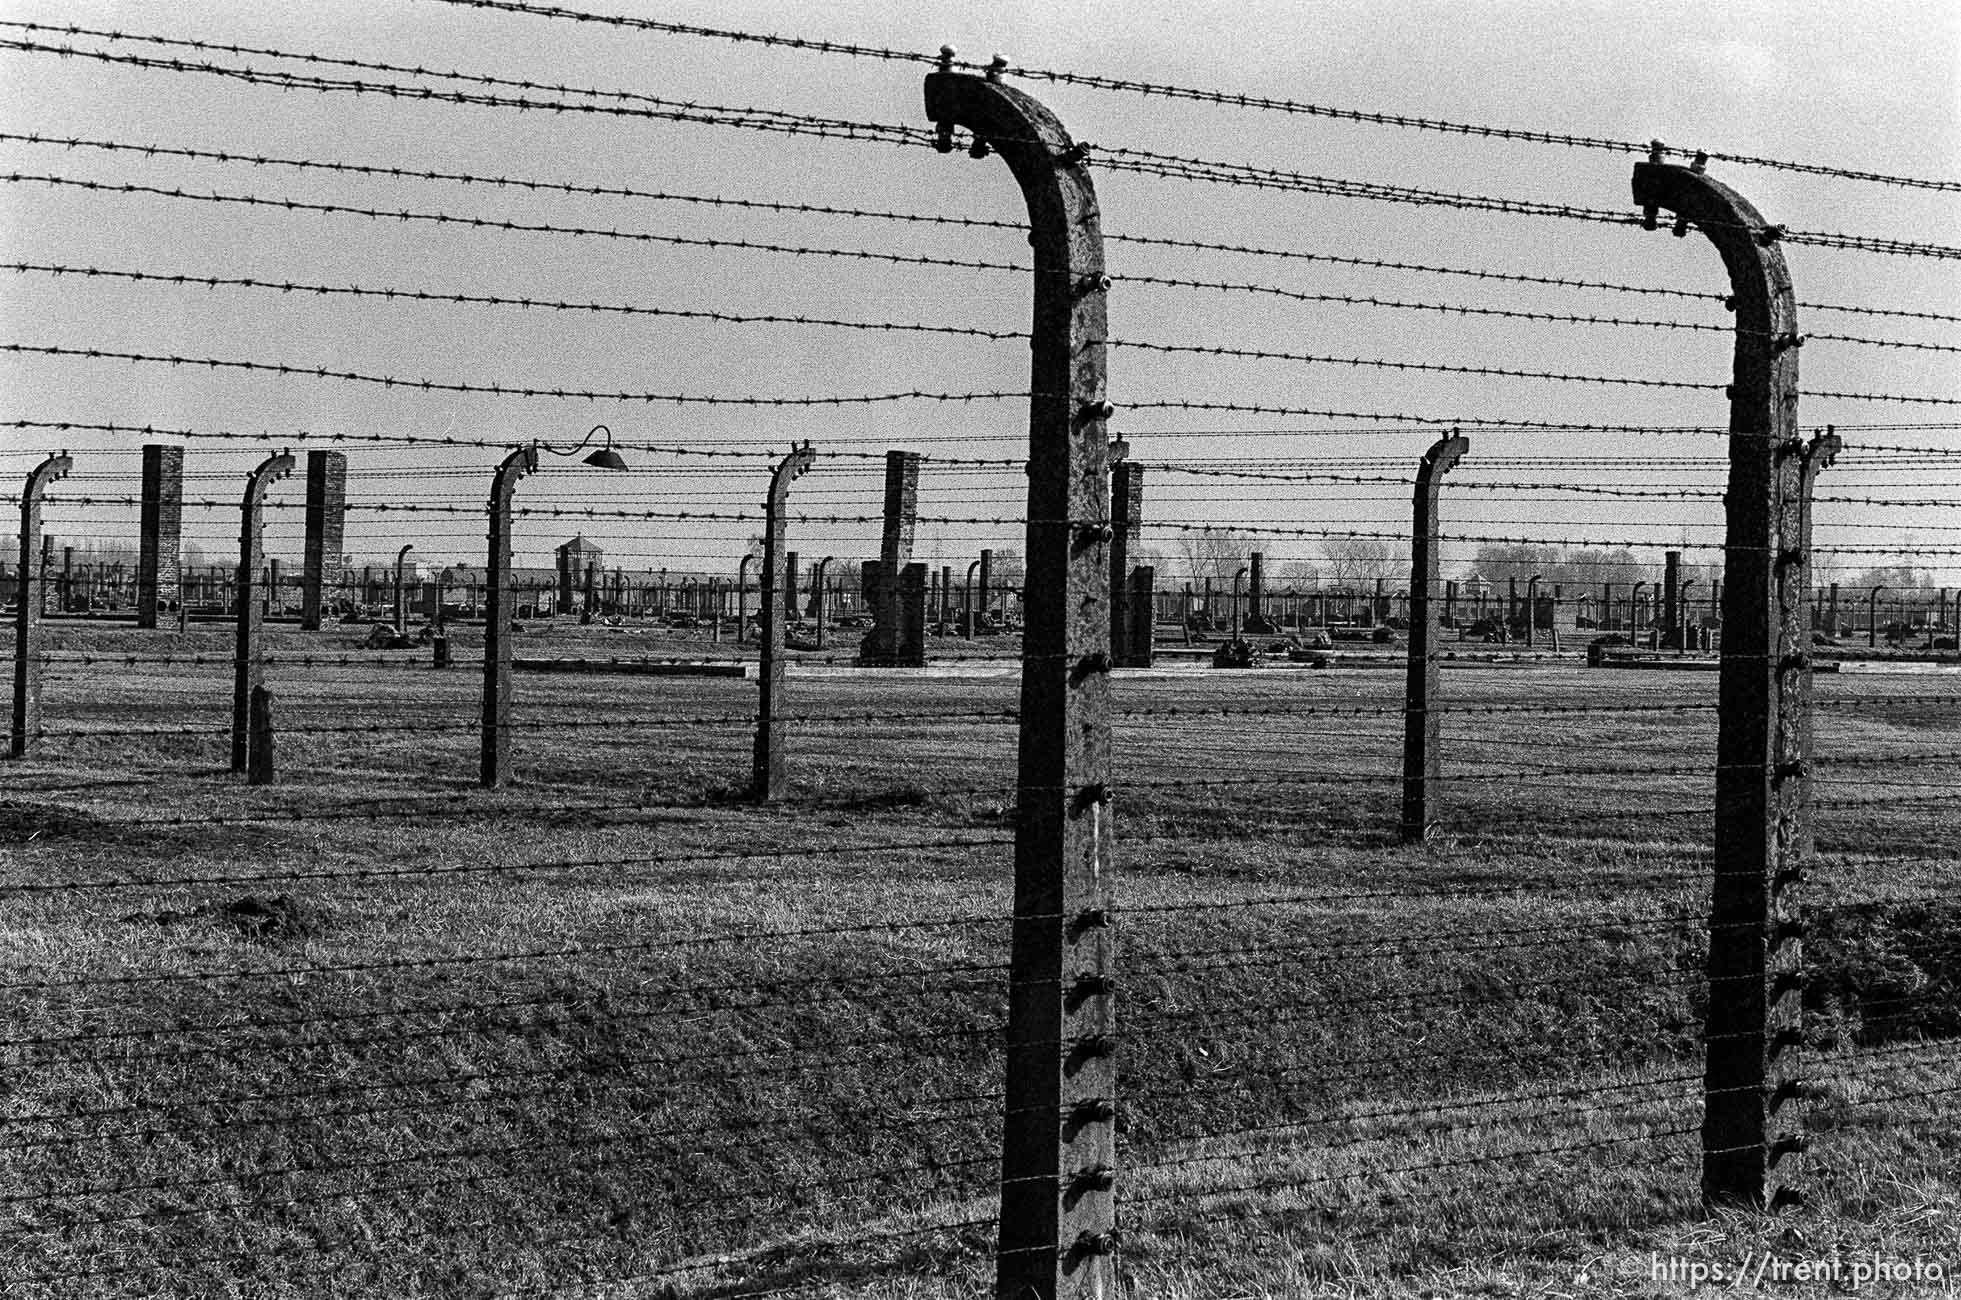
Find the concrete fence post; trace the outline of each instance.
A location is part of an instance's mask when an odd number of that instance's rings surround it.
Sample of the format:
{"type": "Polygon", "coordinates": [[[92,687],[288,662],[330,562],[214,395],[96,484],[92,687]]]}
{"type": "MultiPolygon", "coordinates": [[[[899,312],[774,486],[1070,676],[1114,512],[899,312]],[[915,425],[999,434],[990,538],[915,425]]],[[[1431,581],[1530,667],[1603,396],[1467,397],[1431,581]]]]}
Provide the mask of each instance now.
{"type": "Polygon", "coordinates": [[[896,577],[894,605],[897,621],[893,661],[898,666],[920,667],[925,665],[926,595],[928,567],[922,563],[908,563],[896,577]]]}
{"type": "Polygon", "coordinates": [[[921,457],[917,452],[890,450],[886,455],[880,564],[883,580],[867,592],[872,601],[873,626],[860,653],[862,661],[888,666],[900,660],[901,588],[904,571],[909,567],[916,528],[918,482],[921,457]]]}
{"type": "Polygon", "coordinates": [[[965,597],[963,615],[963,637],[970,641],[976,637],[976,573],[982,566],[983,560],[977,559],[969,564],[965,584],[965,597]]]}
{"type": "Polygon", "coordinates": [[[1127,667],[1151,667],[1154,657],[1156,622],[1155,566],[1135,566],[1129,576],[1129,607],[1130,625],[1126,639],[1127,667]]]}
{"type": "Polygon", "coordinates": [[[1404,843],[1421,843],[1428,838],[1437,819],[1442,785],[1441,773],[1438,644],[1440,637],[1433,596],[1441,582],[1441,565],[1437,515],[1442,477],[1469,451],[1468,439],[1456,434],[1437,441],[1423,456],[1417,471],[1413,495],[1412,564],[1407,659],[1401,838],[1404,843]]]}
{"type": "Polygon", "coordinates": [[[761,577],[761,664],[758,676],[759,704],[752,765],[750,795],[761,803],[780,798],[786,779],[785,749],[779,712],[783,703],[785,630],[790,606],[786,585],[791,553],[786,555],[788,490],[791,484],[809,470],[816,457],[809,442],[794,448],[775,466],[765,506],[764,554],[761,577]]]}
{"type": "Polygon", "coordinates": [[[821,651],[826,647],[826,622],[830,615],[827,598],[827,578],[829,566],[836,560],[834,556],[825,556],[816,563],[813,578],[813,614],[816,627],[815,638],[816,648],[821,651]]]}
{"type": "MultiPolygon", "coordinates": [[[[1843,449],[1843,441],[1829,426],[1824,433],[1815,435],[1805,446],[1802,454],[1798,528],[1803,569],[1800,590],[1800,607],[1809,599],[1812,580],[1813,503],[1817,477],[1832,464],[1843,449]]],[[[1807,812],[1812,805],[1813,777],[1808,756],[1814,752],[1815,714],[1810,706],[1811,670],[1807,651],[1807,662],[1804,669],[1806,697],[1801,717],[1801,752],[1807,756],[1800,777],[1800,798],[1807,812]]],[[[1809,861],[1815,849],[1814,822],[1807,814],[1801,822],[1801,835],[1798,850],[1802,860],[1809,861]]]]}
{"type": "Polygon", "coordinates": [[[250,703],[253,690],[263,685],[263,650],[262,641],[263,603],[257,590],[263,559],[263,500],[272,484],[292,474],[296,462],[291,454],[283,452],[268,457],[249,474],[241,503],[240,557],[237,571],[233,709],[231,735],[231,771],[245,774],[250,758],[250,703]]]}
{"type": "Polygon", "coordinates": [[[1660,629],[1658,648],[1681,648],[1681,624],[1680,620],[1682,591],[1681,566],[1682,552],[1674,550],[1664,552],[1664,571],[1662,587],[1660,629]]]}
{"type": "Polygon", "coordinates": [[[346,458],[342,453],[312,449],[307,453],[301,620],[302,630],[319,631],[325,615],[326,592],[339,581],[345,532],[346,458]]]}
{"type": "Polygon", "coordinates": [[[996,1295],[1007,1300],[1114,1295],[1115,1076],[1110,909],[1114,838],[1110,804],[1108,406],[1104,398],[1107,289],[1098,208],[1083,154],[1054,116],[1034,98],[999,83],[1000,60],[985,79],[951,72],[951,49],[926,81],[926,106],[948,151],[956,125],[973,132],[975,156],[994,149],[1009,166],[1027,201],[1034,266],[1029,476],[1014,906],[996,1295]]]}
{"type": "Polygon", "coordinates": [[[393,611],[393,622],[395,634],[400,637],[406,633],[407,611],[407,558],[414,548],[412,543],[400,547],[394,568],[393,611]]]}
{"type": "Polygon", "coordinates": [[[1249,554],[1248,573],[1244,612],[1240,623],[1244,631],[1257,634],[1266,634],[1275,630],[1265,612],[1264,553],[1255,551],[1249,554]]]}
{"type": "Polygon", "coordinates": [[[509,775],[512,690],[512,649],[510,636],[512,616],[511,564],[512,560],[512,505],[515,489],[523,477],[538,467],[537,447],[525,446],[510,452],[496,470],[487,509],[488,525],[485,597],[484,685],[480,729],[480,784],[489,789],[502,785],[509,775]]]}
{"type": "Polygon", "coordinates": [[[736,594],[736,618],[737,624],[736,643],[739,646],[747,643],[747,600],[749,581],[749,572],[755,560],[754,555],[744,553],[738,566],[736,594]]]}
{"type": "Polygon", "coordinates": [[[1727,270],[1736,324],[1730,408],[1713,875],[1708,968],[1711,991],[1706,1029],[1702,1193],[1709,1204],[1772,1206],[1798,1198],[1792,1183],[1801,1141],[1802,971],[1800,889],[1809,810],[1804,799],[1810,698],[1809,639],[1803,626],[1806,570],[1802,501],[1805,452],[1797,433],[1799,346],[1794,292],[1775,229],[1737,192],[1692,168],[1663,164],[1655,157],[1634,167],[1633,194],[1652,227],[1659,208],[1675,213],[1677,235],[1698,227],[1715,246],[1727,270]]]}
{"type": "Polygon", "coordinates": [[[153,629],[159,625],[159,611],[175,600],[181,605],[181,542],[182,492],[184,448],[153,444],[143,447],[136,606],[138,628],[153,629]]]}
{"type": "Polygon", "coordinates": [[[275,775],[273,709],[271,692],[262,684],[253,688],[250,700],[250,740],[247,773],[248,785],[265,785],[273,783],[275,775]]]}
{"type": "Polygon", "coordinates": [[[1132,634],[1137,622],[1130,603],[1131,555],[1141,538],[1145,467],[1127,458],[1128,444],[1120,441],[1113,445],[1112,454],[1126,457],[1112,467],[1110,476],[1111,562],[1111,627],[1113,664],[1124,667],[1139,666],[1140,655],[1147,656],[1149,651],[1140,651],[1132,634]]]}
{"type": "Polygon", "coordinates": [[[992,570],[993,562],[993,549],[985,548],[980,551],[978,577],[978,590],[979,614],[983,617],[990,613],[993,584],[992,570]]]}
{"type": "Polygon", "coordinates": [[[1869,591],[1867,603],[1868,648],[1876,648],[1878,624],[1878,599],[1881,593],[1889,589],[1884,584],[1873,586],[1869,591]]]}
{"type": "Polygon", "coordinates": [[[26,477],[21,500],[13,701],[8,754],[13,759],[26,758],[35,746],[38,730],[41,672],[40,656],[35,634],[42,612],[46,570],[37,570],[44,491],[48,485],[66,476],[72,469],[72,459],[65,452],[44,458],[26,477]]]}

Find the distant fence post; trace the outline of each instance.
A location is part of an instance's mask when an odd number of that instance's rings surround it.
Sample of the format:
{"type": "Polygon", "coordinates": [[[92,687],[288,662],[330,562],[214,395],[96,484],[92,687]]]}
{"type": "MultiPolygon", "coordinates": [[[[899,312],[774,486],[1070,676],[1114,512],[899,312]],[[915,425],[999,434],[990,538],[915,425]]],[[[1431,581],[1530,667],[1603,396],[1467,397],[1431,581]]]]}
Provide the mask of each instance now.
{"type": "Polygon", "coordinates": [[[484,684],[481,720],[480,784],[487,788],[496,788],[507,778],[509,765],[512,657],[510,635],[511,612],[512,500],[519,480],[538,467],[536,446],[525,446],[511,452],[496,470],[488,505],[488,553],[486,562],[484,684]]]}
{"type": "Polygon", "coordinates": [[[414,548],[412,543],[400,547],[394,569],[393,614],[394,630],[397,636],[405,635],[407,618],[406,572],[408,556],[414,548]]]}
{"type": "Polygon", "coordinates": [[[1455,433],[1434,443],[1420,460],[1413,493],[1412,566],[1408,636],[1401,838],[1406,844],[1426,841],[1436,820],[1441,787],[1438,642],[1441,638],[1433,597],[1441,581],[1437,515],[1442,476],[1468,452],[1469,440],[1455,433]]]}
{"type": "Polygon", "coordinates": [[[753,555],[745,553],[742,557],[738,567],[736,594],[736,645],[746,644],[747,636],[746,626],[747,620],[746,608],[749,582],[749,571],[755,560],[753,555]]]}
{"type": "Polygon", "coordinates": [[[253,687],[250,703],[250,740],[247,776],[249,785],[262,785],[274,783],[275,775],[273,710],[271,691],[263,685],[253,687]]]}
{"type": "Polygon", "coordinates": [[[34,633],[41,616],[46,573],[36,565],[40,542],[43,495],[47,485],[66,476],[72,470],[72,459],[64,452],[47,457],[27,475],[21,499],[21,508],[13,702],[9,748],[9,758],[24,759],[34,747],[38,730],[41,666],[34,633]]]}
{"type": "Polygon", "coordinates": [[[1128,577],[1129,612],[1130,622],[1126,643],[1128,666],[1149,668],[1153,661],[1156,624],[1155,566],[1135,566],[1128,577]]]}
{"type": "Polygon", "coordinates": [[[781,796],[785,778],[785,757],[779,717],[784,683],[783,657],[786,621],[784,587],[786,567],[787,495],[790,485],[811,467],[816,456],[809,442],[794,448],[775,466],[765,507],[764,554],[761,579],[761,664],[758,677],[759,700],[750,789],[751,798],[766,802],[781,796]]]}
{"type": "Polygon", "coordinates": [[[927,565],[915,562],[906,564],[891,584],[895,592],[894,607],[897,619],[896,638],[892,662],[898,666],[921,667],[925,662],[927,565]]]}
{"type": "Polygon", "coordinates": [[[975,156],[998,151],[1023,191],[1029,212],[1034,271],[1028,515],[1018,779],[1015,914],[1011,960],[997,1296],[1013,1300],[1116,1295],[1113,1233],[1115,1080],[1110,879],[1114,839],[1109,800],[1110,579],[1104,343],[1107,279],[1094,189],[1079,149],[1056,118],[1035,99],[999,83],[1000,60],[984,79],[951,72],[951,48],[926,81],[926,108],[947,151],[956,125],[973,131],[975,156]]]}
{"type": "Polygon", "coordinates": [[[910,561],[916,528],[918,483],[921,457],[917,452],[890,450],[886,455],[880,560],[882,580],[867,593],[872,599],[873,626],[860,650],[862,662],[889,666],[900,661],[900,626],[902,621],[900,585],[910,561]]]}
{"type": "Polygon", "coordinates": [[[1145,664],[1139,664],[1140,652],[1132,637],[1134,622],[1131,609],[1130,568],[1131,555],[1141,538],[1145,466],[1127,458],[1128,445],[1120,441],[1114,445],[1112,454],[1125,456],[1111,468],[1110,481],[1111,572],[1110,581],[1112,602],[1111,617],[1112,659],[1114,666],[1148,666],[1148,650],[1144,651],[1145,664]]]}
{"type": "Polygon", "coordinates": [[[263,650],[261,638],[263,606],[258,587],[263,559],[263,501],[269,486],[293,473],[295,458],[285,451],[268,457],[249,474],[241,503],[240,555],[236,587],[236,633],[230,769],[235,773],[247,772],[251,744],[250,705],[253,690],[263,685],[263,650]]]}
{"type": "MultiPolygon", "coordinates": [[[[1833,463],[1843,448],[1842,440],[1829,425],[1825,432],[1814,436],[1805,446],[1802,457],[1799,531],[1803,573],[1800,587],[1801,601],[1811,600],[1813,500],[1817,477],[1833,463]]],[[[1812,806],[1812,775],[1809,757],[1814,751],[1815,721],[1811,697],[1813,686],[1811,663],[1807,652],[1801,689],[1802,752],[1806,757],[1800,777],[1802,802],[1807,810],[1812,806]]],[[[1804,860],[1809,860],[1815,848],[1813,819],[1808,815],[1802,820],[1802,835],[1798,850],[1804,860]]],[[[1810,631],[1808,625],[1800,631],[1810,631]]]]}
{"type": "Polygon", "coordinates": [[[826,556],[818,561],[814,571],[814,620],[816,625],[815,640],[816,648],[821,651],[826,646],[826,622],[831,610],[827,609],[826,588],[829,567],[836,557],[826,556]]]}
{"type": "Polygon", "coordinates": [[[1254,634],[1268,634],[1275,630],[1265,612],[1264,553],[1256,551],[1249,554],[1247,584],[1244,608],[1240,621],[1242,632],[1254,634]]]}
{"type": "Polygon", "coordinates": [[[984,619],[991,608],[993,550],[989,548],[983,548],[980,553],[978,564],[978,614],[984,619]]]}
{"type": "Polygon", "coordinates": [[[1632,189],[1652,228],[1658,208],[1676,213],[1675,234],[1696,226],[1714,243],[1728,272],[1736,324],[1730,421],[1711,921],[1701,1192],[1708,1203],[1772,1207],[1799,1198],[1791,1183],[1802,1136],[1799,1112],[1802,973],[1800,883],[1809,810],[1805,802],[1809,641],[1804,625],[1803,449],[1797,431],[1799,338],[1792,282],[1772,228],[1745,198],[1693,167],[1662,164],[1658,146],[1650,161],[1635,165],[1632,189]]]}
{"type": "Polygon", "coordinates": [[[159,611],[174,599],[181,604],[183,597],[180,574],[182,502],[183,447],[154,444],[143,446],[136,609],[138,628],[151,629],[158,627],[159,611]]]}
{"type": "Polygon", "coordinates": [[[1660,630],[1657,649],[1679,648],[1681,632],[1680,614],[1682,591],[1682,580],[1680,574],[1682,554],[1678,549],[1664,552],[1664,572],[1662,585],[1660,630]]]}
{"type": "Polygon", "coordinates": [[[342,453],[311,449],[307,455],[301,618],[302,630],[318,631],[322,625],[326,610],[326,591],[339,583],[345,530],[346,458],[342,453]]]}

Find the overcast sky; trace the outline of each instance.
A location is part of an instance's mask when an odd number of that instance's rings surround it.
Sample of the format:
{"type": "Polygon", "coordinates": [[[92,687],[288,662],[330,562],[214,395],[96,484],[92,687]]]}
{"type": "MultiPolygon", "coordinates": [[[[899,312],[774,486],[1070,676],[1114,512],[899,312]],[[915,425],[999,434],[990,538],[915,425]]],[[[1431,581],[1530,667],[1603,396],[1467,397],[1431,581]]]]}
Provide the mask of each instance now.
{"type": "MultiPolygon", "coordinates": [[[[1961,6],[1930,3],[1351,3],[657,4],[565,0],[582,9],[927,52],[952,41],[964,56],[1396,114],[1632,140],[1930,179],[1961,178],[1961,6]]],[[[1026,390],[1024,341],[351,298],[9,273],[3,282],[7,342],[316,367],[434,381],[730,397],[799,397],[1026,390]]],[[[222,78],[5,50],[0,107],[4,131],[711,196],[1018,221],[1020,197],[1000,162],[916,148],[592,114],[555,114],[258,86],[222,78]]],[[[2,208],[11,262],[668,308],[1022,330],[1029,310],[1025,275],[271,209],[13,181],[2,208]]],[[[821,449],[1012,457],[1025,452],[1025,400],[754,408],[407,392],[358,383],[121,361],[0,356],[6,417],[273,433],[415,434],[575,440],[600,421],[622,438],[760,451],[810,437],[821,449]]],[[[1293,300],[1276,294],[1127,284],[1124,275],[1228,281],[1309,294],[1723,325],[1720,303],[1112,243],[1112,339],[1721,384],[1732,344],[1724,332],[1574,325],[1293,300]]],[[[761,47],[410,0],[279,5],[6,0],[0,17],[921,127],[921,65],[761,47]]],[[[1113,350],[1109,385],[1121,429],[1145,463],[1248,457],[1387,456],[1412,464],[1437,428],[1355,437],[1356,420],[1124,408],[1166,399],[1425,416],[1721,426],[1722,393],[1113,350]]],[[[1619,226],[1167,180],[1098,170],[1105,231],[1704,292],[1727,288],[1708,242],[1619,226]]],[[[1443,134],[1026,81],[1082,141],[1343,178],[1631,212],[1629,154],[1443,134]]],[[[9,173],[499,220],[1008,263],[1027,258],[1017,233],[409,180],[1,143],[9,173]]],[[[1717,161],[1709,169],[1791,228],[1961,245],[1961,196],[1717,161]]],[[[367,498],[455,505],[456,515],[357,517],[348,549],[381,553],[411,536],[434,558],[480,558],[482,492],[499,453],[354,450],[367,498]]],[[[1595,540],[1710,541],[1716,503],[1469,492],[1454,516],[1487,532],[1595,540]]],[[[1331,485],[1256,491],[1164,475],[1151,479],[1155,519],[1400,529],[1402,489],[1331,485]]],[[[1961,262],[1789,246],[1800,301],[1961,315],[1961,262]]],[[[674,460],[642,455],[635,475],[554,474],[526,490],[532,504],[738,511],[761,498],[761,460],[676,478],[674,460]]],[[[1625,467],[1561,470],[1577,482],[1721,487],[1715,467],[1658,471],[1656,457],[1720,457],[1718,437],[1479,432],[1464,469],[1524,455],[1611,455],[1625,467]]],[[[1804,389],[1961,399],[1959,354],[1814,341],[1802,353],[1804,389]]],[[[526,525],[530,554],[580,527],[633,567],[699,568],[739,552],[745,523],[542,520],[526,525]]],[[[1954,428],[1858,431],[1858,426],[1954,423],[1953,405],[1806,397],[1804,423],[1845,425],[1850,442],[1961,450],[1954,428]]],[[[1820,507],[1827,539],[1847,545],[1961,545],[1961,511],[1845,502],[1820,507]]],[[[138,436],[3,430],[10,480],[54,445],[76,449],[79,470],[132,478],[138,436]]],[[[1834,482],[1841,495],[1958,499],[1961,459],[1912,473],[1851,457],[1834,482]]],[[[928,473],[925,512],[1016,514],[1020,475],[928,473]]],[[[1956,323],[1802,310],[1803,330],[1955,346],[1956,323]]],[[[77,36],[75,48],[375,81],[411,78],[77,36]]],[[[805,485],[807,502],[875,511],[876,465],[831,461],[805,485]]],[[[953,559],[1017,529],[968,524],[921,527],[921,553],[953,559]]],[[[257,450],[201,445],[192,465],[226,501],[257,450]]],[[[809,526],[803,549],[867,554],[876,525],[809,526]]],[[[216,551],[230,544],[232,513],[213,509],[186,525],[216,551]]],[[[116,533],[118,515],[74,506],[68,531],[116,533]]],[[[1934,554],[1916,561],[1961,586],[1961,564],[1934,554]]],[[[296,550],[297,511],[275,524],[275,544],[296,550]]],[[[1553,475],[1508,467],[1485,473],[1487,484],[1553,475]]],[[[48,44],[50,35],[11,27],[0,39],[48,44]]],[[[1274,552],[1306,554],[1307,540],[1274,538],[1274,552]]]]}

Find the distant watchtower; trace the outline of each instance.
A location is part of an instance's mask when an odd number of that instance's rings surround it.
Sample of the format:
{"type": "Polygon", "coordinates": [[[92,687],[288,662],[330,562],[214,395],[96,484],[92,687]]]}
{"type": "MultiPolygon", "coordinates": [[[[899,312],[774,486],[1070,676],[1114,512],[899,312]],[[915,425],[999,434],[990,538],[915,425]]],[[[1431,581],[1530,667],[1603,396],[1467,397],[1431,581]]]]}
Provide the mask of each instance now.
{"type": "Polygon", "coordinates": [[[576,608],[584,590],[586,575],[589,568],[596,571],[603,569],[603,549],[585,538],[581,533],[556,548],[556,568],[558,592],[557,608],[562,611],[576,608]]]}

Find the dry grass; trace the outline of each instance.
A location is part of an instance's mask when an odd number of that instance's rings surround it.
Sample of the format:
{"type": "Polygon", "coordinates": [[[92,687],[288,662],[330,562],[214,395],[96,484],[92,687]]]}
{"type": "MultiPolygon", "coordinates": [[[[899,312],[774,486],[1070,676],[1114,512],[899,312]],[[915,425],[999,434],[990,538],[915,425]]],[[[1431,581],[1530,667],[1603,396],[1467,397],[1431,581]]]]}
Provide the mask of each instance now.
{"type": "MultiPolygon", "coordinates": [[[[0,793],[0,856],[6,884],[76,886],[14,894],[0,937],[9,1078],[0,1166],[18,1228],[0,1248],[9,1294],[211,1296],[729,1295],[784,1286],[819,1295],[955,1297],[989,1292],[988,1228],[929,1229],[992,1216],[1015,741],[1011,710],[1014,677],[795,676],[791,711],[829,718],[796,727],[793,798],[771,808],[742,803],[754,685],[731,679],[521,676],[517,784],[475,789],[474,672],[301,664],[354,638],[277,633],[280,784],[248,790],[224,772],[230,679],[222,630],[190,633],[210,666],[62,662],[48,674],[43,751],[0,793]],[[241,917],[243,898],[288,903],[241,917]]],[[[1423,851],[1393,844],[1400,679],[1393,673],[1162,673],[1117,679],[1123,929],[1124,1267],[1137,1296],[1680,1295],[1648,1277],[1651,1255],[1728,1264],[1755,1249],[1942,1255],[1957,1264],[1953,1055],[1883,1052],[1955,1028],[1955,914],[1911,902],[1950,889],[1961,833],[1952,760],[1823,768],[1819,825],[1817,1059],[1807,1209],[1785,1219],[1703,1216],[1694,1201],[1697,1050],[1714,677],[1599,673],[1555,664],[1451,671],[1451,822],[1423,851]]],[[[1820,753],[1844,757],[1961,752],[1961,711],[1918,678],[1821,678],[1820,753]]],[[[610,653],[621,636],[558,629],[551,653],[610,653]]],[[[89,631],[90,652],[155,653],[159,638],[89,631]]]]}

